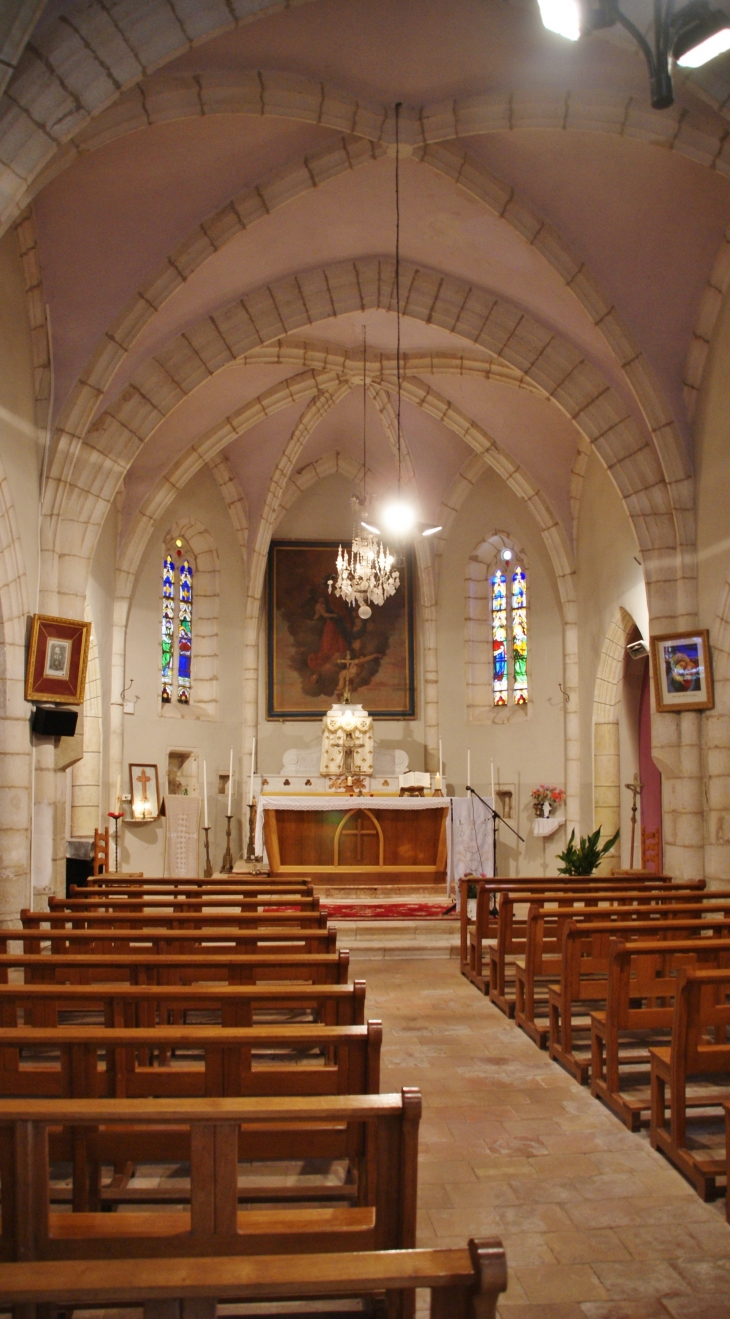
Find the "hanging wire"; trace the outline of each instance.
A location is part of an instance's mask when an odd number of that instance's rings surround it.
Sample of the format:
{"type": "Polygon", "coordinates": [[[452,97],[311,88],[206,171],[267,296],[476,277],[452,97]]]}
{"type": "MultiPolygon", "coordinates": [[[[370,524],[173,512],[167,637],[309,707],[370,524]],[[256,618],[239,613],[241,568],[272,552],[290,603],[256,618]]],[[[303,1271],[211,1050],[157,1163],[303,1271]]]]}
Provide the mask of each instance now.
{"type": "Polygon", "coordinates": [[[367,511],[367,472],[366,449],[366,412],[367,390],[366,359],[366,328],[363,323],[362,330],[363,368],[363,508],[367,511]]]}
{"type": "Polygon", "coordinates": [[[395,276],[396,298],[397,336],[397,441],[398,495],[399,501],[401,494],[401,328],[400,319],[401,315],[400,304],[400,202],[399,179],[399,119],[402,103],[398,101],[395,105],[395,143],[396,147],[395,180],[396,227],[395,248],[395,276]]]}

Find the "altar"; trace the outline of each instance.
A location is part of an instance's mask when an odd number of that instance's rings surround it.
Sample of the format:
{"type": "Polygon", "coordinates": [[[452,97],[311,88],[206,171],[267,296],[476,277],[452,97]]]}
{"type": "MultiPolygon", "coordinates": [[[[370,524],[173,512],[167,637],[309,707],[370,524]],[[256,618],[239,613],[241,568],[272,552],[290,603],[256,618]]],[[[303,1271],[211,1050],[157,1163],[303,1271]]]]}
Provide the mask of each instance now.
{"type": "Polygon", "coordinates": [[[263,796],[258,803],[256,834],[256,855],[261,855],[265,840],[270,876],[282,878],[310,878],[315,884],[381,886],[390,885],[445,886],[448,856],[447,831],[450,802],[442,797],[422,797],[368,796],[340,797],[312,795],[302,796],[263,796]]]}

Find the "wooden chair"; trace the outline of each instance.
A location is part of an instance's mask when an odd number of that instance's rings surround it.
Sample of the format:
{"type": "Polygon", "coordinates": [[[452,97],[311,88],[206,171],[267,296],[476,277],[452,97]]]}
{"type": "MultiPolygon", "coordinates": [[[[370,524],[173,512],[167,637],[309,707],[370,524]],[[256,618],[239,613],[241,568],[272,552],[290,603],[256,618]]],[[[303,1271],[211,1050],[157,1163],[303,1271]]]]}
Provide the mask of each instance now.
{"type": "Polygon", "coordinates": [[[0,1260],[75,1260],[219,1256],[411,1249],[415,1243],[418,1145],[421,1099],[419,1091],[405,1088],[400,1094],[330,1096],[204,1100],[60,1100],[0,1101],[0,1155],[2,1214],[0,1260]],[[315,1157],[346,1159],[357,1194],[354,1202],[329,1206],[290,1205],[239,1211],[238,1162],[250,1160],[285,1163],[315,1157]],[[100,1170],[127,1146],[132,1159],[145,1152],[148,1162],[158,1162],[167,1150],[183,1151],[190,1165],[189,1210],[112,1213],[100,1212],[100,1170]],[[60,1157],[73,1162],[73,1204],[91,1206],[58,1213],[49,1209],[51,1161],[60,1157]]]}
{"type": "MultiPolygon", "coordinates": [[[[507,1268],[504,1250],[498,1238],[470,1239],[466,1248],[417,1249],[397,1251],[240,1258],[211,1258],[113,1261],[55,1262],[15,1263],[0,1265],[0,1293],[9,1305],[23,1307],[23,1319],[36,1319],[35,1307],[51,1305],[109,1307],[127,1304],[142,1305],[143,1319],[192,1319],[192,1305],[195,1319],[216,1319],[218,1303],[276,1301],[277,1314],[287,1316],[285,1301],[337,1300],[346,1297],[377,1299],[384,1292],[387,1299],[387,1313],[396,1319],[404,1313],[403,1299],[412,1297],[415,1289],[430,1289],[430,1319],[494,1319],[499,1295],[507,1289],[507,1268]]],[[[290,1316],[301,1314],[301,1303],[290,1316]]]]}
{"type": "Polygon", "coordinates": [[[373,1020],[362,1026],[272,1025],[251,1027],[157,1026],[146,1027],[64,1026],[53,1028],[21,1026],[0,1028],[0,1094],[7,1096],[140,1098],[348,1094],[378,1093],[380,1078],[381,1021],[373,1020]]]}
{"type": "Polygon", "coordinates": [[[109,870],[110,842],[109,827],[107,826],[103,832],[95,827],[94,833],[93,860],[93,877],[99,876],[100,874],[109,870]]]}
{"type": "Polygon", "coordinates": [[[661,838],[660,829],[647,829],[642,826],[641,833],[641,861],[642,869],[656,873],[661,869],[661,838]]]}
{"type": "Polygon", "coordinates": [[[624,938],[611,940],[608,959],[606,1009],[591,1012],[591,1093],[602,1101],[632,1131],[638,1131],[650,1106],[649,1096],[636,1089],[644,1074],[648,1083],[649,1047],[665,1043],[672,1026],[677,972],[683,966],[730,968],[730,926],[715,925],[710,938],[702,937],[704,929],[695,930],[693,938],[676,940],[671,930],[671,940],[629,942],[624,938]]]}
{"type": "Polygon", "coordinates": [[[236,985],[286,982],[297,987],[304,985],[347,984],[349,972],[349,950],[342,949],[327,953],[279,952],[275,951],[242,954],[214,946],[212,952],[156,954],[142,950],[122,953],[77,953],[69,949],[58,955],[46,953],[26,954],[0,953],[0,984],[6,984],[14,973],[19,972],[25,984],[49,983],[56,985],[80,984],[191,985],[210,982],[236,985]]]}
{"type": "Polygon", "coordinates": [[[652,1147],[661,1151],[688,1179],[705,1201],[718,1191],[718,1179],[725,1179],[726,1159],[714,1156],[696,1143],[690,1148],[687,1126],[687,1108],[718,1109],[730,1095],[730,972],[726,970],[703,970],[686,966],[678,972],[670,1047],[651,1048],[651,1114],[650,1137],[652,1147]],[[688,1097],[687,1084],[694,1081],[707,1083],[709,1077],[716,1079],[714,1087],[688,1097]],[[670,1096],[669,1115],[667,1111],[667,1088],[670,1096]]]}

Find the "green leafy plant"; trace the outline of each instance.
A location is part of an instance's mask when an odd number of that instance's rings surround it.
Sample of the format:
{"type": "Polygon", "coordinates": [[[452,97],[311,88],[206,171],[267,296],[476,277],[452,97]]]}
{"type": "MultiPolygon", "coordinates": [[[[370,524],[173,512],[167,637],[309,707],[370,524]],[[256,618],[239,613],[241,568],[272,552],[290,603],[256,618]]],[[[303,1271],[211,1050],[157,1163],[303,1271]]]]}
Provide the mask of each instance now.
{"type": "Polygon", "coordinates": [[[586,837],[581,836],[577,847],[575,843],[575,830],[572,830],[566,849],[556,857],[564,863],[563,868],[558,870],[558,874],[574,876],[589,876],[593,874],[603,858],[613,847],[619,837],[620,829],[603,846],[599,846],[601,826],[595,832],[586,837]]]}

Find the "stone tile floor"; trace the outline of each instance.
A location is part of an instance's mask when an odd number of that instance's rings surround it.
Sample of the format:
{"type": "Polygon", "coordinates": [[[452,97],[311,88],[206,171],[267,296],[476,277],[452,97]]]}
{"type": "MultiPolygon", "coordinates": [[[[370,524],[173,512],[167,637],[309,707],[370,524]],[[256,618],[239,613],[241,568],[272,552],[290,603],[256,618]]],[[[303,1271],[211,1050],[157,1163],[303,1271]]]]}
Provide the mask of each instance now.
{"type": "Polygon", "coordinates": [[[725,1221],[723,1199],[707,1206],[660,1155],[651,1150],[646,1134],[633,1135],[470,985],[451,960],[366,961],[358,958],[351,963],[351,975],[367,979],[366,1015],[383,1017],[382,1091],[417,1084],[425,1101],[420,1144],[419,1245],[463,1244],[469,1235],[501,1235],[507,1249],[510,1283],[498,1313],[510,1319],[730,1319],[730,1227],[725,1221]]]}

